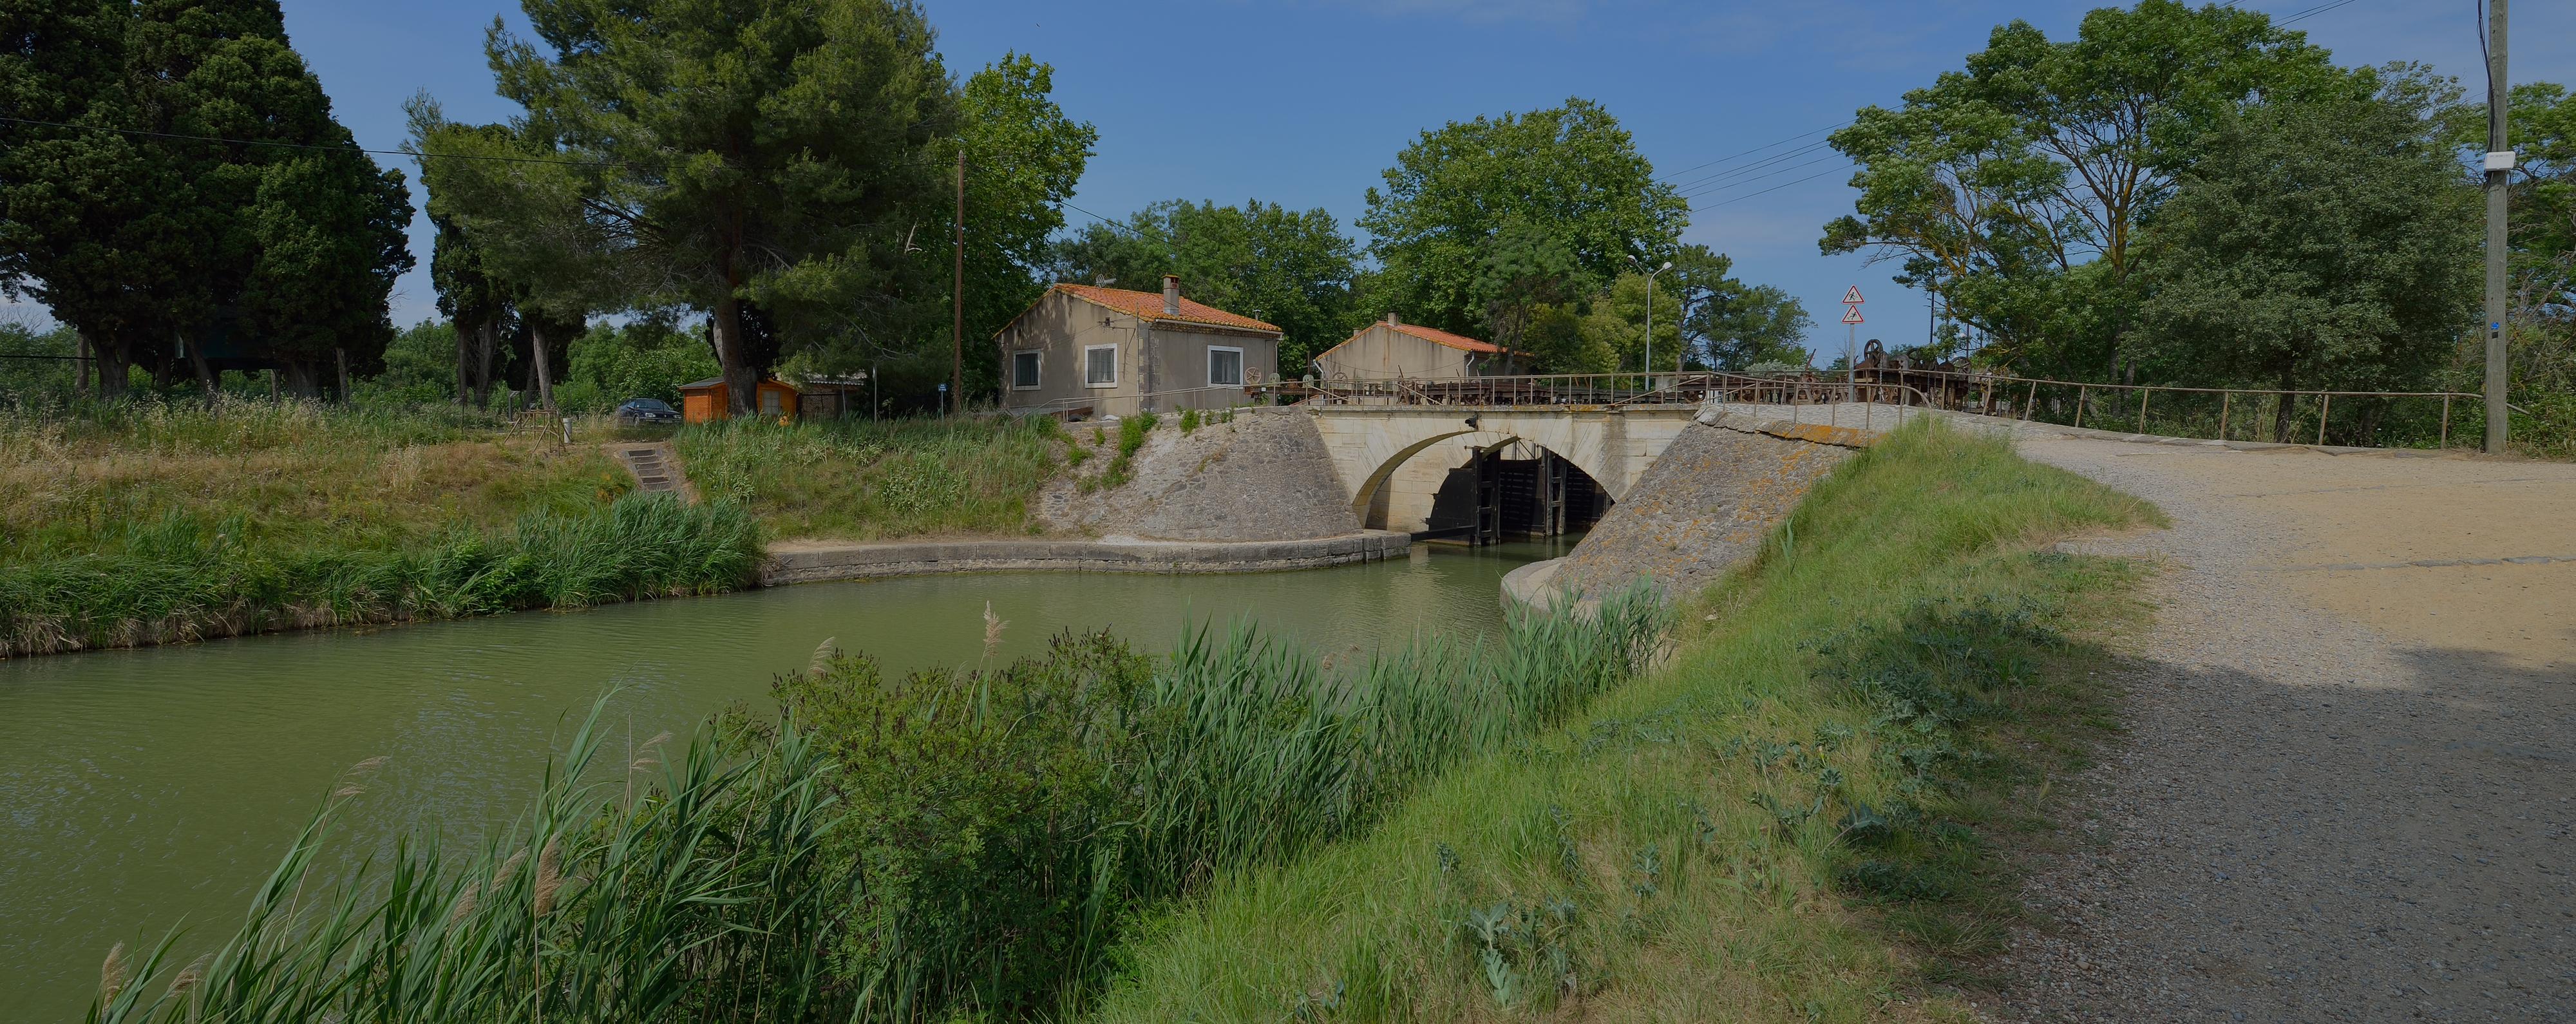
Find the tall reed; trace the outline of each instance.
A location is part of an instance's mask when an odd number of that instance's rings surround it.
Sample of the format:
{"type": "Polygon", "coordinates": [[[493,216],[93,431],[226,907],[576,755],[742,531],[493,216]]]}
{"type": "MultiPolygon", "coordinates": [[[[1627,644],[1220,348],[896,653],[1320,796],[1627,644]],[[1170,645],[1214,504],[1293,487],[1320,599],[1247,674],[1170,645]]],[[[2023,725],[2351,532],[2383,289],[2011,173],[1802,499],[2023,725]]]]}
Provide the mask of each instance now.
{"type": "Polygon", "coordinates": [[[866,877],[842,954],[880,993],[868,1015],[891,1020],[979,1011],[1005,1017],[1068,1013],[1111,968],[1105,953],[1135,914],[1235,869],[1279,861],[1359,832],[1447,765],[1548,725],[1642,667],[1669,621],[1666,609],[1642,590],[1606,601],[1598,614],[1513,615],[1498,645],[1458,644],[1433,637],[1335,672],[1310,650],[1272,640],[1250,624],[1186,633],[1169,658],[1149,662],[1106,635],[1058,637],[1049,655],[985,673],[922,672],[887,681],[866,658],[838,657],[779,683],[781,704],[834,747],[855,820],[836,838],[866,877]]]}
{"type": "Polygon", "coordinates": [[[758,525],[740,508],[723,503],[689,507],[666,495],[630,494],[586,512],[526,514],[512,531],[490,533],[453,529],[417,547],[264,551],[244,542],[245,526],[237,517],[209,523],[176,511],[150,523],[129,525],[114,554],[85,554],[0,565],[0,656],[183,641],[300,627],[458,617],[540,607],[564,607],[739,588],[754,581],[764,550],[758,525]]]}
{"type": "Polygon", "coordinates": [[[1668,624],[1667,610],[1641,591],[1606,602],[1598,616],[1515,615],[1497,646],[1427,642],[1338,670],[1245,624],[1188,633],[1168,659],[1145,658],[1105,634],[1059,637],[1049,654],[986,672],[921,672],[887,681],[872,660],[823,649],[810,669],[780,679],[777,725],[729,712],[668,761],[651,753],[602,765],[601,699],[516,826],[468,856],[430,838],[402,842],[388,863],[330,883],[320,855],[373,762],[343,777],[253,900],[245,921],[209,954],[187,962],[175,931],[137,958],[113,952],[89,1024],[518,1022],[897,1021],[1065,1017],[1115,969],[1105,953],[1140,915],[1237,868],[1283,860],[1360,832],[1453,761],[1510,743],[1641,668],[1668,624]]]}
{"type": "Polygon", "coordinates": [[[259,1024],[324,1021],[346,1024],[448,1024],[459,1021],[789,1021],[841,1019],[857,996],[833,981],[825,938],[851,896],[852,867],[824,856],[824,840],[842,818],[826,785],[836,767],[795,724],[727,738],[705,731],[676,759],[601,765],[605,697],[593,708],[522,820],[478,852],[457,858],[435,841],[404,842],[380,871],[365,865],[340,885],[326,882],[318,855],[362,785],[338,784],[253,900],[244,923],[207,955],[181,966],[175,930],[102,992],[86,1017],[90,1024],[259,1024]],[[619,792],[637,774],[650,774],[648,785],[619,792]]]}

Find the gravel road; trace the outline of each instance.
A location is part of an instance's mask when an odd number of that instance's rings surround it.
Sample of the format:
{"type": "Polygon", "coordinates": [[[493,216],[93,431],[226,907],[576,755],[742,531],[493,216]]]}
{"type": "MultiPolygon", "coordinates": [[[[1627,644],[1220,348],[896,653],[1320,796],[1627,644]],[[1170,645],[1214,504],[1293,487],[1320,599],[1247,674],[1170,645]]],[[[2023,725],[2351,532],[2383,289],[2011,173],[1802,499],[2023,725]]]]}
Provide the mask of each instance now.
{"type": "Polygon", "coordinates": [[[2023,453],[2157,502],[2175,526],[2090,545],[2163,562],[2149,597],[2160,606],[2127,679],[2129,732],[2058,801],[2068,818],[2059,851],[2039,854],[2025,896],[2044,924],[2021,932],[1993,967],[2011,983],[1987,1015],[2003,1021],[2576,1021],[2576,555],[2576,466],[2462,458],[2410,459],[2290,450],[2247,452],[2038,436],[2021,440],[2023,453]]]}

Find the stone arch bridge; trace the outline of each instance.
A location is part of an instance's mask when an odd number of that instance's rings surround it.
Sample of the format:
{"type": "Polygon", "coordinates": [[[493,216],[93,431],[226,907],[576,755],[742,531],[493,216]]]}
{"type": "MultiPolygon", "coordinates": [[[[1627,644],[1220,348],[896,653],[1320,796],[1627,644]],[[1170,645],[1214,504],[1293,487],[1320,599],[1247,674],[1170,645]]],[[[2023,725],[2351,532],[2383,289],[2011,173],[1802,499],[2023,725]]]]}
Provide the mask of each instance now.
{"type": "MultiPolygon", "coordinates": [[[[1439,446],[1490,451],[1519,441],[1540,448],[1581,470],[1614,501],[1625,498],[1635,484],[1694,419],[1696,406],[1671,405],[1630,408],[1547,405],[1480,407],[1413,405],[1331,405],[1314,408],[1315,422],[1343,488],[1343,495],[1365,521],[1390,486],[1405,486],[1400,473],[1420,455],[1439,446]]],[[[1431,471],[1446,472],[1458,459],[1432,459],[1427,464],[1431,471]]]]}

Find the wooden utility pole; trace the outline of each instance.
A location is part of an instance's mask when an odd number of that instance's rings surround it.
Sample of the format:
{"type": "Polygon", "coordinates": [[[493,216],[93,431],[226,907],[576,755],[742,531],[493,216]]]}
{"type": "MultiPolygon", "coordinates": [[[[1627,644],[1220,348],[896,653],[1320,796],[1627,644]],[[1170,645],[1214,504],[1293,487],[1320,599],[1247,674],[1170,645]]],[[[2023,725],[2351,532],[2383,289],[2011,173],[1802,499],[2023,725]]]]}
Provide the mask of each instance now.
{"type": "Polygon", "coordinates": [[[966,163],[961,142],[955,165],[955,214],[953,225],[954,282],[953,286],[952,365],[951,398],[953,410],[961,416],[965,410],[962,381],[963,321],[963,218],[965,210],[965,175],[966,163]]]}
{"type": "Polygon", "coordinates": [[[2490,0],[2490,20],[2488,28],[2488,146],[2484,160],[2487,215],[2485,279],[2486,369],[2484,391],[2486,414],[2485,450],[2492,454],[2506,450],[2509,421],[2506,324],[2507,191],[2513,160],[2507,129],[2509,82],[2507,71],[2507,0],[2490,0]]]}

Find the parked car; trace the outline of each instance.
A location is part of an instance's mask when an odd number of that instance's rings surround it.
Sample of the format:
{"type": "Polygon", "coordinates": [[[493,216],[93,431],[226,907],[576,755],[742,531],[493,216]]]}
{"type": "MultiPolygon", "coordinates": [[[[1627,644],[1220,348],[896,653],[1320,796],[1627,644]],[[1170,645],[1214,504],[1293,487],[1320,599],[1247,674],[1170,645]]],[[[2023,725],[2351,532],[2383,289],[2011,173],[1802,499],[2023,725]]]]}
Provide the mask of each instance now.
{"type": "Polygon", "coordinates": [[[633,425],[677,425],[683,420],[683,414],[667,403],[657,399],[643,398],[630,400],[617,407],[615,414],[620,424],[633,425]]]}

